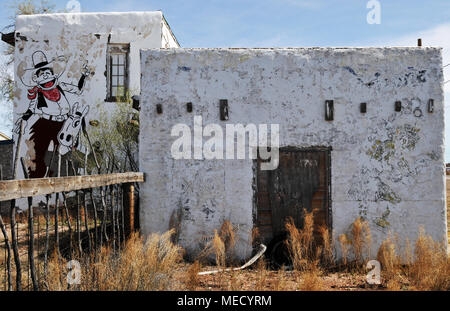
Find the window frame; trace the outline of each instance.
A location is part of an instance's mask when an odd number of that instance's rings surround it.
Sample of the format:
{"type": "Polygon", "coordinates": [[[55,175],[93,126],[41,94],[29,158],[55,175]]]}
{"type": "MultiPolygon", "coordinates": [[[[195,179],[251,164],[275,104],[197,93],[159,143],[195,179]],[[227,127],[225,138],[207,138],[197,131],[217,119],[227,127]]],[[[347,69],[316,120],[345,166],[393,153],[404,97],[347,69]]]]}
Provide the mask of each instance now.
{"type": "Polygon", "coordinates": [[[129,88],[129,62],[130,48],[130,44],[114,43],[108,43],[107,50],[106,68],[107,86],[106,102],[122,102],[126,100],[126,95],[129,88]],[[113,86],[113,76],[122,76],[120,75],[113,75],[113,67],[116,66],[118,67],[122,65],[113,64],[113,55],[124,55],[124,86],[124,96],[112,96],[113,86]]]}

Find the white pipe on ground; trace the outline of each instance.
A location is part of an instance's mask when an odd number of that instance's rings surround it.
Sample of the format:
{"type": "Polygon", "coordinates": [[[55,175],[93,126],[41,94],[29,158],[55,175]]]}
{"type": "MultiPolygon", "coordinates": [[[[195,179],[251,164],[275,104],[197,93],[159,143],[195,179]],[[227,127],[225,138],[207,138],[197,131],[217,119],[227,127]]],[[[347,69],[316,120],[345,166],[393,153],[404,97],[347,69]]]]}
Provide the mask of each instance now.
{"type": "Polygon", "coordinates": [[[267,248],[265,245],[262,244],[261,243],[259,252],[248,262],[241,267],[237,268],[230,268],[218,270],[203,272],[198,273],[198,275],[202,276],[203,275],[209,275],[216,274],[221,272],[236,271],[240,271],[245,269],[251,266],[252,265],[266,252],[267,248]]]}

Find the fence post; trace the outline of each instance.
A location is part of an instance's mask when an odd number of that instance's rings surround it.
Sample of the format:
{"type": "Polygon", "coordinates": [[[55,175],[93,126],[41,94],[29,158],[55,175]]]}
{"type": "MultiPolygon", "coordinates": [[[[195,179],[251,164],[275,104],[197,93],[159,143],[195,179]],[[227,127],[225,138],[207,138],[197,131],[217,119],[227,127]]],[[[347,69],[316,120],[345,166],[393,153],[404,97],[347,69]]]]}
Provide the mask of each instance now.
{"type": "Polygon", "coordinates": [[[125,183],[127,184],[123,184],[123,206],[124,218],[125,224],[124,223],[125,234],[127,238],[130,234],[136,230],[135,215],[135,203],[134,184],[130,183],[125,183]]]}

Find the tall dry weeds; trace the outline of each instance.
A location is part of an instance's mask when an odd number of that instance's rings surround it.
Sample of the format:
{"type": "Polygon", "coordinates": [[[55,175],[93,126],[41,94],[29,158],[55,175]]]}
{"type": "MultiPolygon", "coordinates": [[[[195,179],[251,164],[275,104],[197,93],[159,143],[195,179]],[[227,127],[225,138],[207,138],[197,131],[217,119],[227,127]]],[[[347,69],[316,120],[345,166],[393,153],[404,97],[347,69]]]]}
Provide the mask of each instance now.
{"type": "MultiPolygon", "coordinates": [[[[389,282],[395,280],[398,276],[401,271],[400,270],[401,263],[401,259],[397,252],[397,244],[393,237],[389,235],[386,240],[382,242],[379,248],[377,255],[377,259],[380,263],[382,268],[383,278],[389,282]]],[[[393,288],[394,290],[397,288],[393,288]]]]}
{"type": "Polygon", "coordinates": [[[304,211],[305,216],[304,219],[304,224],[302,230],[300,231],[302,239],[302,243],[304,248],[304,257],[308,260],[314,260],[316,255],[313,248],[314,236],[314,211],[313,211],[309,213],[305,210],[304,211]]]}
{"type": "Polygon", "coordinates": [[[68,290],[68,284],[66,279],[64,279],[68,272],[66,266],[67,262],[64,258],[60,258],[56,250],[55,250],[50,259],[48,263],[48,274],[45,280],[44,279],[44,284],[47,289],[51,291],[64,291],[68,290]]]}
{"type": "Polygon", "coordinates": [[[415,289],[429,291],[446,291],[450,290],[450,259],[448,256],[446,246],[444,242],[437,242],[433,240],[431,236],[427,235],[423,229],[420,229],[419,237],[415,244],[414,255],[414,261],[410,267],[408,273],[409,279],[412,285],[415,289]]]}
{"type": "Polygon", "coordinates": [[[328,228],[321,226],[319,229],[320,234],[322,239],[322,251],[321,255],[323,264],[327,267],[333,265],[335,260],[334,255],[333,248],[334,248],[332,239],[331,238],[328,228]]]}
{"type": "Polygon", "coordinates": [[[338,239],[342,255],[341,262],[346,269],[354,269],[358,271],[364,270],[365,264],[371,255],[371,244],[372,240],[370,228],[368,222],[359,217],[354,221],[350,227],[350,232],[348,233],[341,234],[338,239]]]}
{"type": "Polygon", "coordinates": [[[225,249],[226,261],[227,264],[231,265],[234,257],[235,255],[235,231],[231,222],[227,220],[222,224],[222,225],[219,232],[219,235],[224,244],[225,249]]]}
{"type": "Polygon", "coordinates": [[[254,227],[251,232],[251,237],[252,245],[262,244],[259,228],[255,227],[254,227]]]}
{"type": "Polygon", "coordinates": [[[294,270],[299,271],[303,270],[308,269],[309,264],[316,259],[316,253],[313,247],[314,219],[314,212],[307,213],[305,209],[304,225],[302,229],[298,229],[295,224],[294,220],[291,218],[288,219],[285,225],[286,230],[288,234],[288,238],[286,242],[290,257],[294,270]]]}
{"type": "Polygon", "coordinates": [[[200,284],[200,279],[198,274],[201,270],[201,265],[199,261],[195,261],[192,265],[190,265],[187,271],[187,284],[188,290],[192,291],[197,289],[197,288],[200,284]]]}
{"type": "Polygon", "coordinates": [[[351,243],[348,238],[346,234],[341,234],[338,239],[339,239],[339,243],[341,251],[342,261],[343,266],[345,266],[345,268],[348,264],[349,248],[349,246],[351,243]]]}
{"type": "Polygon", "coordinates": [[[371,242],[371,234],[368,222],[359,217],[352,225],[351,230],[351,245],[354,257],[355,266],[359,267],[363,266],[367,258],[370,258],[371,242]]]}
{"type": "Polygon", "coordinates": [[[225,268],[226,264],[226,260],[225,245],[218,233],[216,229],[214,232],[214,237],[212,242],[212,246],[214,251],[215,256],[216,264],[219,268],[225,268]]]}
{"type": "Polygon", "coordinates": [[[287,245],[290,257],[294,270],[299,270],[303,269],[304,265],[304,254],[302,242],[302,236],[299,229],[296,226],[292,218],[290,218],[286,223],[286,228],[288,235],[287,245]]]}
{"type": "Polygon", "coordinates": [[[236,233],[231,222],[229,221],[224,221],[224,222],[219,230],[220,231],[214,230],[214,234],[212,237],[208,236],[202,237],[202,245],[200,248],[200,252],[196,255],[195,260],[199,261],[204,264],[211,262],[211,256],[214,256],[215,264],[219,267],[225,268],[227,264],[231,265],[235,256],[236,233]]]}
{"type": "MultiPolygon", "coordinates": [[[[99,253],[96,260],[92,258],[80,259],[81,267],[81,285],[69,288],[71,289],[85,291],[158,291],[170,289],[171,281],[176,263],[180,261],[182,257],[182,249],[172,243],[171,238],[174,232],[170,231],[162,235],[154,234],[149,237],[146,241],[137,234],[133,234],[125,244],[123,249],[120,254],[114,252],[109,248],[103,248],[99,253]]],[[[48,280],[48,289],[52,291],[61,291],[67,289],[67,283],[64,276],[68,273],[65,260],[57,256],[53,256],[49,263],[49,275],[53,277],[48,280]]]]}
{"type": "Polygon", "coordinates": [[[378,251],[377,259],[381,262],[383,280],[389,290],[399,290],[406,288],[411,290],[436,291],[446,291],[450,290],[450,261],[447,254],[445,243],[435,241],[421,229],[413,251],[409,242],[407,241],[403,257],[399,255],[398,238],[393,238],[390,236],[382,243],[378,251]]]}

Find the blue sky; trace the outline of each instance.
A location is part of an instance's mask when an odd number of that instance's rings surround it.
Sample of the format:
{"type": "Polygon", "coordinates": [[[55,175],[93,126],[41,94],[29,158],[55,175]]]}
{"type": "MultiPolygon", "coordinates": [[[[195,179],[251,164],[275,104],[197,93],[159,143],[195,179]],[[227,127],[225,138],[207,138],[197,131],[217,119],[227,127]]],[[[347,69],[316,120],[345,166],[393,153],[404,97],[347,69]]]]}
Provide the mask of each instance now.
{"type": "MultiPolygon", "coordinates": [[[[444,64],[450,63],[450,0],[378,0],[381,4],[381,25],[369,25],[366,20],[368,0],[185,0],[152,0],[148,1],[136,0],[79,0],[82,12],[111,11],[133,11],[162,10],[180,43],[184,47],[285,47],[322,46],[415,46],[418,37],[422,37],[425,45],[444,46],[444,64]]],[[[0,16],[0,30],[9,23],[8,18],[13,12],[5,8],[14,1],[8,0],[0,0],[1,7],[0,16]]],[[[0,103],[0,131],[9,133],[12,125],[3,119],[8,110],[4,103],[0,103]]],[[[68,0],[50,0],[60,11],[67,7],[68,0]]],[[[450,82],[446,85],[447,105],[450,109],[450,82]]],[[[450,145],[448,145],[447,160],[450,163],[450,145]]],[[[445,78],[450,81],[450,65],[445,78]]],[[[446,135],[450,137],[450,126],[446,135]]]]}
{"type": "MultiPolygon", "coordinates": [[[[131,11],[162,10],[183,47],[227,47],[234,46],[257,47],[280,46],[341,46],[358,45],[386,40],[431,28],[442,23],[450,22],[450,0],[380,0],[382,7],[382,25],[369,25],[366,21],[367,12],[366,5],[369,0],[196,0],[152,0],[148,1],[136,0],[79,0],[82,11],[88,12],[105,11],[131,11]]],[[[62,10],[67,6],[68,0],[49,0],[56,5],[56,10],[62,10]]],[[[0,23],[7,24],[6,19],[13,12],[6,10],[0,10],[0,23]]],[[[1,0],[2,8],[14,2],[10,0],[1,0]]]]}

